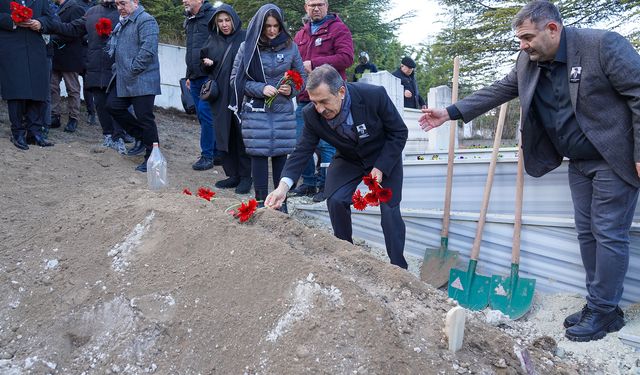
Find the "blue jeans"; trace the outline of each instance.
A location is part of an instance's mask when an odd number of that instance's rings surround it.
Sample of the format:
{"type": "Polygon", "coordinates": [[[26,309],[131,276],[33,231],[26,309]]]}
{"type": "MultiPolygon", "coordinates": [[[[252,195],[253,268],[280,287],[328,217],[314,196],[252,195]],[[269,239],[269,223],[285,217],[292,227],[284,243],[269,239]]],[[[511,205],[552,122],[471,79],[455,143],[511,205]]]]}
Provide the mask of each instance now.
{"type": "Polygon", "coordinates": [[[200,100],[199,95],[201,87],[206,81],[208,77],[203,77],[190,80],[190,92],[194,101],[197,115],[201,128],[200,140],[201,156],[211,159],[213,159],[216,154],[215,148],[216,144],[215,133],[211,108],[209,102],[205,100],[200,100]]]}
{"type": "MultiPolygon", "coordinates": [[[[318,178],[316,178],[315,171],[315,166],[313,158],[311,158],[303,170],[302,175],[303,180],[302,184],[323,188],[326,176],[326,168],[321,168],[318,178]]],[[[325,141],[320,139],[317,149],[320,151],[320,163],[330,163],[336,151],[335,148],[325,141]]],[[[304,122],[302,114],[302,109],[311,102],[303,101],[298,103],[295,114],[296,114],[297,138],[299,140],[304,126],[304,122]]]]}
{"type": "Polygon", "coordinates": [[[629,233],[638,197],[638,189],[621,179],[604,160],[586,160],[584,161],[571,161],[569,167],[569,181],[574,208],[575,222],[583,264],[586,272],[587,303],[589,308],[606,313],[614,310],[621,298],[623,291],[623,282],[629,265],[629,233]]]}

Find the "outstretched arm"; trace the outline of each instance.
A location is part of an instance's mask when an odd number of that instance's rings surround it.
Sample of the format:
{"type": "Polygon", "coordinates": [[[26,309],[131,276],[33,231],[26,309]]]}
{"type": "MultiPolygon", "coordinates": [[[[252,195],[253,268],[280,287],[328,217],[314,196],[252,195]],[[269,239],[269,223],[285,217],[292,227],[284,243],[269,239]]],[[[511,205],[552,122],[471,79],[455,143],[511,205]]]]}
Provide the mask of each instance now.
{"type": "Polygon", "coordinates": [[[446,109],[440,108],[427,108],[422,110],[423,115],[418,120],[421,128],[426,132],[437,127],[450,120],[449,114],[446,109]]]}

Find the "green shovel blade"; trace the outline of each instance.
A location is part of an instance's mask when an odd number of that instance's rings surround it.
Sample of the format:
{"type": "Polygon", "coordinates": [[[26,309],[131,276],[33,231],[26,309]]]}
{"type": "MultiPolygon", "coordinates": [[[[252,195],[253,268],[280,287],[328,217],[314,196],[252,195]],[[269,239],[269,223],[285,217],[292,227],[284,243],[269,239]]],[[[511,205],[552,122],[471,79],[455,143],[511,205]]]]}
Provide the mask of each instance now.
{"type": "Polygon", "coordinates": [[[447,284],[449,280],[450,270],[457,264],[458,256],[458,252],[449,250],[448,247],[448,237],[441,237],[441,245],[439,249],[426,249],[421,269],[420,276],[421,280],[437,288],[439,288],[447,284]]]}
{"type": "Polygon", "coordinates": [[[462,306],[471,310],[481,310],[488,306],[491,281],[491,277],[476,274],[475,271],[477,264],[477,260],[470,260],[467,272],[456,269],[451,269],[449,279],[448,294],[450,298],[454,299],[462,306]]]}
{"type": "Polygon", "coordinates": [[[525,315],[531,307],[535,289],[536,279],[520,278],[518,274],[518,264],[513,263],[511,266],[511,275],[507,277],[496,275],[492,277],[491,282],[490,305],[492,309],[500,311],[511,319],[515,320],[525,315]]]}

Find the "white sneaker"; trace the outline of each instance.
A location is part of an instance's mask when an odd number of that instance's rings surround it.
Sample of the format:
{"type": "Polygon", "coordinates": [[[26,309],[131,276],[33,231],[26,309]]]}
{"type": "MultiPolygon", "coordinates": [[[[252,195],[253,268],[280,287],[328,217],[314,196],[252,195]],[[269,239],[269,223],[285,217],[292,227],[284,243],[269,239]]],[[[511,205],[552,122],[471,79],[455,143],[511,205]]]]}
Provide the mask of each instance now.
{"type": "Polygon", "coordinates": [[[127,150],[123,139],[121,138],[116,139],[118,140],[113,141],[113,148],[121,155],[125,155],[127,152],[127,150]]]}
{"type": "Polygon", "coordinates": [[[104,135],[102,146],[105,147],[109,148],[113,147],[113,142],[111,133],[106,135],[104,135]]]}

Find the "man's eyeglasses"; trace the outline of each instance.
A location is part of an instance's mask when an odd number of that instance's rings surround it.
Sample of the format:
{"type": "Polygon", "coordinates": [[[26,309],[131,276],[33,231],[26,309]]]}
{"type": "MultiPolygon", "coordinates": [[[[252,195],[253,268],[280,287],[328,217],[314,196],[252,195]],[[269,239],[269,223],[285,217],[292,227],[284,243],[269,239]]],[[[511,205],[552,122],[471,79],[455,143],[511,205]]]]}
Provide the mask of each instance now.
{"type": "Polygon", "coordinates": [[[312,9],[316,8],[320,9],[326,6],[326,4],[324,3],[317,3],[315,4],[307,4],[306,6],[312,9]]]}

